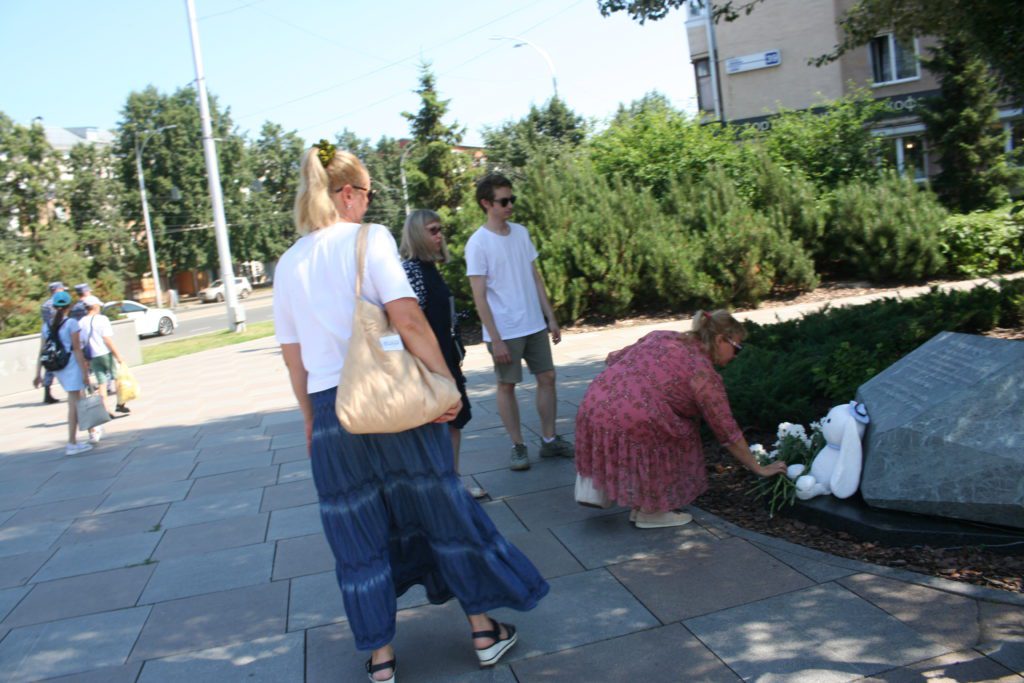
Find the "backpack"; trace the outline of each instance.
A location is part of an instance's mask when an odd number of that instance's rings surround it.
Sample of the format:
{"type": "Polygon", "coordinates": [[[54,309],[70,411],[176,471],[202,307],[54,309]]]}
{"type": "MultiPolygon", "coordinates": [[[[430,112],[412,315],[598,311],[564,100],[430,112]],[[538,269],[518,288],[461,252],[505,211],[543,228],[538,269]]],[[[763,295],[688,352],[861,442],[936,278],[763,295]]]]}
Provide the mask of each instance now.
{"type": "Polygon", "coordinates": [[[66,320],[61,321],[61,325],[55,328],[51,326],[46,342],[41,352],[40,359],[42,366],[49,371],[59,371],[63,369],[68,365],[71,354],[71,350],[65,349],[59,338],[59,331],[66,320]]]}

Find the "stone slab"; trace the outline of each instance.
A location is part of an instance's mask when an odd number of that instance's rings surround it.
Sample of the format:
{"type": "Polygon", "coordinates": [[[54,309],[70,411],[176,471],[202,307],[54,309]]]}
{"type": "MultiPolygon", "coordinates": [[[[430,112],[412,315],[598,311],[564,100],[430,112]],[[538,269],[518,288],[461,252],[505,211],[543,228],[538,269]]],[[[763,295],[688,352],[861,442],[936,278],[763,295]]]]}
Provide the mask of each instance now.
{"type": "Polygon", "coordinates": [[[888,613],[930,640],[956,650],[974,647],[980,641],[979,610],[975,600],[925,587],[869,574],[857,574],[838,580],[839,584],[888,613]]]}
{"type": "Polygon", "coordinates": [[[277,483],[282,484],[312,478],[311,467],[307,459],[304,461],[292,461],[281,464],[277,483]]]}
{"type": "Polygon", "coordinates": [[[305,446],[294,446],[288,448],[280,449],[274,452],[272,462],[275,464],[281,464],[289,462],[305,461],[309,461],[309,455],[305,446]]]}
{"type": "Polygon", "coordinates": [[[19,586],[25,584],[53,554],[56,550],[50,549],[49,550],[16,554],[0,557],[0,588],[19,586]]]}
{"type": "Polygon", "coordinates": [[[153,559],[160,560],[188,555],[202,554],[218,550],[261,543],[265,540],[269,514],[256,514],[228,518],[200,524],[172,528],[165,531],[162,539],[153,554],[153,559]]]}
{"type": "Polygon", "coordinates": [[[264,583],[270,580],[275,548],[273,542],[228,549],[200,555],[190,555],[164,560],[160,562],[140,599],[140,604],[159,602],[264,583]]]}
{"type": "Polygon", "coordinates": [[[13,628],[21,626],[59,620],[134,606],[156,566],[150,564],[82,575],[35,584],[31,591],[3,621],[2,626],[13,628]]]}
{"type": "Polygon", "coordinates": [[[61,547],[33,578],[34,582],[40,582],[101,571],[126,567],[148,561],[162,534],[150,532],[121,536],[84,543],[73,544],[61,547]]]}
{"type": "Polygon", "coordinates": [[[305,479],[297,481],[265,487],[261,508],[262,512],[291,508],[318,502],[318,497],[316,489],[311,479],[305,479]]]}
{"type": "Polygon", "coordinates": [[[899,666],[932,658],[947,653],[949,648],[929,641],[893,617],[836,584],[823,584],[790,594],[777,596],[684,621],[684,625],[744,680],[782,681],[824,683],[852,681],[899,666]]]}
{"type": "Polygon", "coordinates": [[[682,681],[732,682],[741,680],[696,638],[680,624],[673,624],[514,663],[512,668],[519,683],[532,683],[576,681],[642,681],[646,683],[678,683],[682,681]]]}
{"type": "Polygon", "coordinates": [[[123,665],[150,612],[149,608],[141,607],[29,626],[12,630],[0,644],[0,671],[5,672],[5,683],[20,683],[103,668],[123,665]]]}
{"type": "Polygon", "coordinates": [[[217,458],[199,462],[192,474],[195,479],[223,473],[256,468],[267,467],[272,464],[272,455],[269,451],[261,450],[261,451],[245,453],[217,458]]]}
{"type": "Polygon", "coordinates": [[[608,569],[665,624],[710,613],[814,585],[811,580],[738,537],[710,542],[691,541],[684,550],[612,566],[608,569]]]}
{"type": "Polygon", "coordinates": [[[133,663],[115,667],[96,669],[81,673],[62,676],[56,678],[46,679],[45,683],[135,683],[143,663],[133,663]]]}
{"type": "Polygon", "coordinates": [[[624,512],[620,514],[593,517],[571,524],[553,527],[551,531],[586,568],[593,568],[651,557],[686,549],[696,543],[709,544],[716,539],[699,525],[692,523],[687,526],[657,529],[638,529],[628,522],[628,514],[624,512]]]}
{"type": "Polygon", "coordinates": [[[58,483],[48,483],[31,496],[19,504],[26,507],[56,502],[93,495],[99,495],[106,492],[117,479],[113,477],[96,479],[58,483]]]}
{"type": "Polygon", "coordinates": [[[187,495],[193,483],[188,480],[151,484],[129,489],[118,489],[111,493],[95,511],[96,514],[105,514],[130,509],[146,507],[183,500],[187,495]]]}
{"type": "Polygon", "coordinates": [[[276,465],[267,467],[236,471],[197,479],[190,490],[188,498],[195,498],[207,495],[214,495],[260,488],[276,484],[278,476],[278,469],[276,465]]]}
{"type": "Polygon", "coordinates": [[[130,656],[130,661],[147,660],[192,651],[243,643],[252,640],[285,634],[289,582],[275,582],[265,584],[167,602],[154,605],[150,616],[130,656]]]}
{"type": "Polygon", "coordinates": [[[168,508],[168,504],[152,506],[80,518],[70,525],[68,529],[57,541],[60,546],[143,532],[150,532],[158,529],[162,518],[168,508]]]}
{"type": "Polygon", "coordinates": [[[506,500],[483,502],[481,506],[490,518],[499,532],[507,536],[511,534],[522,533],[528,533],[527,529],[508,505],[506,500]]]}
{"type": "Polygon", "coordinates": [[[506,539],[526,555],[545,579],[549,579],[583,571],[584,567],[570,551],[548,530],[505,534],[506,539]]]}
{"type": "Polygon", "coordinates": [[[333,570],[336,564],[334,556],[322,532],[294,538],[288,538],[277,541],[277,550],[274,558],[273,581],[333,570]]]}
{"type": "Polygon", "coordinates": [[[267,540],[276,540],[310,535],[323,532],[318,503],[313,504],[273,511],[270,518],[270,523],[267,535],[267,540]]]}
{"type": "Polygon", "coordinates": [[[305,639],[303,633],[292,633],[253,640],[243,643],[201,650],[148,661],[144,665],[137,683],[164,683],[168,681],[187,681],[191,683],[282,683],[292,681],[303,681],[305,665],[305,639]]]}
{"type": "Polygon", "coordinates": [[[799,554],[760,544],[754,543],[756,547],[778,559],[797,571],[818,583],[824,583],[856,573],[855,570],[821,561],[799,554]]]}
{"type": "Polygon", "coordinates": [[[10,520],[0,528],[0,558],[47,550],[51,547],[70,525],[70,520],[16,523],[10,520]]]}
{"type": "MultiPolygon", "coordinates": [[[[292,579],[289,606],[288,631],[294,631],[307,629],[346,620],[346,616],[343,601],[335,572],[330,571],[292,579]]],[[[428,604],[426,593],[422,586],[414,585],[397,599],[396,607],[399,612],[428,604]]]]}
{"type": "Polygon", "coordinates": [[[872,506],[1015,527],[1024,529],[1024,490],[1017,484],[1024,479],[1024,392],[1024,343],[966,334],[942,332],[858,388],[857,400],[864,402],[872,419],[863,438],[865,455],[861,489],[865,501],[872,506]]]}
{"type": "Polygon", "coordinates": [[[253,515],[259,512],[259,506],[263,490],[255,489],[185,500],[173,503],[164,518],[162,523],[165,528],[171,528],[199,524],[234,517],[253,515]]]}
{"type": "Polygon", "coordinates": [[[474,477],[493,499],[497,499],[516,496],[574,484],[576,475],[574,462],[566,458],[555,458],[537,461],[526,471],[513,471],[506,468],[487,472],[475,473],[474,477]]]}
{"type": "MultiPolygon", "coordinates": [[[[22,600],[29,591],[29,587],[20,586],[0,590],[0,622],[4,622],[7,616],[22,600]]],[[[9,624],[0,624],[0,626],[10,628],[9,624]]]]}
{"type": "Polygon", "coordinates": [[[622,508],[612,508],[605,510],[581,506],[574,501],[574,486],[568,486],[522,495],[507,499],[508,505],[529,530],[537,530],[562,525],[589,518],[620,513],[622,508]]]}
{"type": "Polygon", "coordinates": [[[938,683],[955,682],[1021,683],[1024,679],[1001,665],[976,652],[968,650],[945,655],[889,671],[864,679],[864,683],[921,683],[925,681],[934,681],[938,683]]]}
{"type": "Polygon", "coordinates": [[[70,522],[77,517],[92,513],[104,500],[106,494],[101,494],[66,500],[49,504],[22,508],[6,522],[5,528],[13,526],[49,522],[70,522]]]}
{"type": "Polygon", "coordinates": [[[1015,606],[980,602],[979,607],[981,630],[981,640],[976,649],[1016,673],[1024,675],[1024,608],[1015,606]]]}

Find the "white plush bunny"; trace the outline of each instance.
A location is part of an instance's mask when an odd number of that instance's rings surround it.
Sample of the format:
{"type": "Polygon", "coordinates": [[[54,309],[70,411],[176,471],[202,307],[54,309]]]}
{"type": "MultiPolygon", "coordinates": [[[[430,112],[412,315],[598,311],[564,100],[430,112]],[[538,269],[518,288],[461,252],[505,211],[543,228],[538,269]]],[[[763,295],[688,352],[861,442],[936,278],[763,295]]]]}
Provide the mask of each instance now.
{"type": "Polygon", "coordinates": [[[823,435],[827,444],[819,451],[812,462],[809,474],[804,474],[805,467],[799,464],[790,466],[787,470],[787,477],[795,480],[796,496],[803,501],[820,495],[832,494],[841,499],[851,497],[859,487],[863,459],[861,442],[869,417],[863,404],[852,401],[850,403],[833,407],[821,422],[823,435]]]}

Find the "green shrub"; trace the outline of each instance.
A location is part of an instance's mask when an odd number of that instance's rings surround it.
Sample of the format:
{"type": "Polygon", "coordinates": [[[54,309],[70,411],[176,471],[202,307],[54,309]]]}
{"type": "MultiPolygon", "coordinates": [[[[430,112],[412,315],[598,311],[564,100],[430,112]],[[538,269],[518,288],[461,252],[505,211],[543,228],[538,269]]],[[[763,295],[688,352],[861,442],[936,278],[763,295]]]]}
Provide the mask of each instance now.
{"type": "Polygon", "coordinates": [[[876,183],[854,181],[839,188],[833,193],[830,225],[826,240],[830,266],[838,273],[867,278],[874,281],[895,280],[916,280],[937,274],[944,268],[944,259],[941,252],[939,232],[947,214],[929,190],[920,188],[908,177],[889,171],[876,183]]]}
{"type": "Polygon", "coordinates": [[[741,424],[772,433],[781,421],[805,423],[821,418],[830,406],[851,400],[859,386],[943,330],[977,334],[999,326],[1018,326],[1024,321],[1024,281],[1002,281],[998,287],[980,286],[968,291],[933,292],[910,300],[887,299],[856,307],[830,309],[795,320],[764,326],[749,323],[744,352],[722,371],[735,415],[741,424]]]}
{"type": "Polygon", "coordinates": [[[1005,210],[953,215],[947,217],[940,231],[940,247],[952,273],[959,276],[975,277],[1010,271],[1024,267],[1024,226],[1011,220],[1005,210]]]}

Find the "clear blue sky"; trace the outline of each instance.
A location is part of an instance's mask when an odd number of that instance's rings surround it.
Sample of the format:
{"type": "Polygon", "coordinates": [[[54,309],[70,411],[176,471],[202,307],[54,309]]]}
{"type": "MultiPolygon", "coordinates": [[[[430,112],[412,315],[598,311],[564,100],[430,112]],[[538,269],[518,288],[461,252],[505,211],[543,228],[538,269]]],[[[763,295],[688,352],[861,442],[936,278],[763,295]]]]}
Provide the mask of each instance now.
{"type": "MultiPolygon", "coordinates": [[[[560,96],[579,113],[604,122],[618,107],[654,89],[664,93],[678,108],[695,109],[695,93],[682,11],[641,27],[622,15],[603,19],[594,0],[517,0],[503,3],[475,0],[196,0],[208,89],[229,107],[239,129],[255,134],[264,120],[275,121],[310,141],[347,129],[375,141],[381,135],[404,137],[409,127],[399,113],[418,109],[417,64],[421,58],[432,62],[441,96],[450,99],[450,115],[467,128],[467,144],[480,143],[480,129],[524,116],[532,104],[542,104],[552,92],[550,72],[542,57],[533,49],[490,39],[494,35],[521,36],[548,50],[557,73],[560,96]]],[[[184,0],[0,0],[0,110],[22,125],[41,115],[47,126],[115,126],[128,93],[151,84],[169,93],[195,79],[184,0]]]]}

